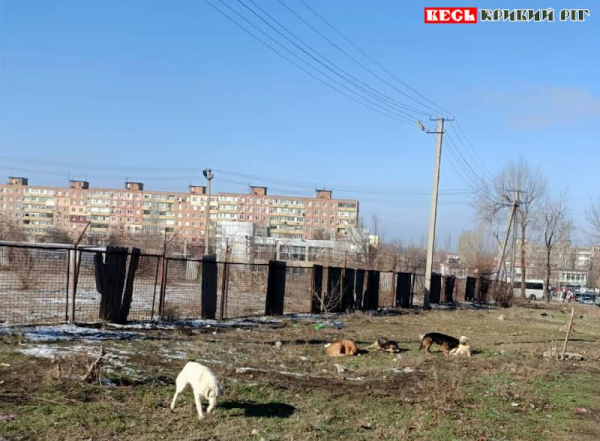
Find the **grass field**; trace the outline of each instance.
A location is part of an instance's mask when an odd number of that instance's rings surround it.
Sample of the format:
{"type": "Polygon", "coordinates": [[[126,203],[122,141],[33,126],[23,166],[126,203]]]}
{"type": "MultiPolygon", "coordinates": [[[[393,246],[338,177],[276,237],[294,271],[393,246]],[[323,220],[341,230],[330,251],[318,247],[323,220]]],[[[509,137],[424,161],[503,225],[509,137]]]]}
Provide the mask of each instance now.
{"type": "Polygon", "coordinates": [[[13,420],[0,421],[0,439],[83,440],[129,439],[184,440],[295,440],[316,439],[331,440],[356,439],[463,440],[595,440],[600,439],[600,307],[576,306],[575,330],[568,350],[585,354],[587,361],[571,362],[544,359],[541,354],[555,342],[561,349],[569,314],[567,307],[537,303],[507,309],[435,311],[377,315],[357,314],[332,318],[343,322],[342,330],[329,327],[315,331],[315,320],[303,319],[205,327],[157,329],[88,329],[89,334],[69,334],[72,328],[40,329],[0,334],[0,415],[15,415],[13,420]],[[214,414],[198,421],[190,390],[184,392],[174,413],[168,407],[174,391],[174,378],[187,360],[196,360],[213,367],[223,380],[225,393],[214,414]],[[419,335],[430,331],[469,336],[475,353],[470,359],[418,353],[419,335]],[[404,352],[397,355],[372,351],[352,358],[326,359],[323,344],[341,337],[354,339],[364,348],[380,335],[398,341],[404,352]],[[85,372],[86,364],[99,353],[100,338],[107,353],[102,385],[85,383],[75,377],[85,372]],[[56,363],[51,357],[56,354],[63,358],[60,379],[56,363]],[[347,368],[339,374],[335,363],[347,368]]]}

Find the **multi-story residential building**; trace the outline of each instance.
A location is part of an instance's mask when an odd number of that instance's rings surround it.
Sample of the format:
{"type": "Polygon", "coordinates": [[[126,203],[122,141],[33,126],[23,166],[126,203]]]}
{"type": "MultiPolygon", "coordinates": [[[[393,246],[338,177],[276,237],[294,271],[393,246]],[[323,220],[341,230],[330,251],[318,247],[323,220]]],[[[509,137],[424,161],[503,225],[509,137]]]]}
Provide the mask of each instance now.
{"type": "MultiPolygon", "coordinates": [[[[71,181],[68,188],[58,187],[30,186],[27,177],[9,177],[8,184],[0,185],[0,216],[8,223],[21,228],[33,239],[45,236],[52,230],[64,230],[73,238],[79,237],[88,223],[87,235],[102,240],[112,235],[124,237],[140,234],[176,234],[180,240],[186,240],[190,245],[202,243],[205,234],[208,197],[205,186],[189,186],[188,192],[148,191],[141,182],[126,182],[124,189],[104,188],[90,188],[88,181],[71,181]]],[[[266,187],[250,186],[250,194],[218,193],[210,196],[210,227],[212,231],[218,221],[252,222],[265,231],[269,237],[296,239],[341,239],[348,236],[351,229],[358,227],[359,204],[357,200],[333,199],[330,190],[317,190],[314,197],[303,197],[268,195],[266,187]]]]}

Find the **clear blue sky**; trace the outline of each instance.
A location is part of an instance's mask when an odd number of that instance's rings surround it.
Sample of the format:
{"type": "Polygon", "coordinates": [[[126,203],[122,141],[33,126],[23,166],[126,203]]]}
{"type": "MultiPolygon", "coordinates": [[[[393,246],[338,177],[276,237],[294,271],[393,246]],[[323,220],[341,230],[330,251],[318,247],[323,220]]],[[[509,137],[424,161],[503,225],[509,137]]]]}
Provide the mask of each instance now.
{"type": "MultiPolygon", "coordinates": [[[[268,182],[216,171],[215,191],[245,191],[244,183],[265,184],[278,193],[290,191],[309,194],[315,185],[351,191],[334,191],[334,196],[359,198],[367,222],[375,212],[380,216],[386,237],[421,242],[426,233],[435,139],[412,125],[402,124],[363,107],[316,81],[247,35],[203,1],[41,1],[4,0],[0,6],[0,175],[21,174],[30,177],[32,184],[64,184],[68,178],[88,178],[93,186],[121,186],[125,178],[142,180],[149,188],[183,190],[191,182],[202,184],[201,171],[204,167],[268,178],[268,182]]],[[[594,2],[478,1],[464,2],[464,6],[549,8],[574,7],[592,8],[587,23],[482,23],[475,25],[424,25],[422,1],[305,1],[407,84],[456,115],[481,160],[495,174],[509,158],[523,156],[533,165],[543,167],[554,193],[568,187],[574,220],[581,224],[589,198],[598,196],[598,118],[600,114],[600,40],[599,9],[594,2]]],[[[381,92],[407,104],[411,102],[349,60],[274,1],[256,0],[258,4],[332,61],[381,92]]],[[[443,193],[440,200],[438,237],[457,236],[475,222],[468,193],[443,193]]],[[[386,76],[319,21],[298,0],[285,0],[289,6],[380,75],[386,76]]],[[[442,166],[441,191],[469,188],[445,157],[442,166]]],[[[251,17],[237,0],[226,0],[231,6],[251,17]]],[[[457,143],[473,167],[478,166],[462,145],[457,143]]],[[[431,0],[427,6],[450,4],[431,0]]]]}

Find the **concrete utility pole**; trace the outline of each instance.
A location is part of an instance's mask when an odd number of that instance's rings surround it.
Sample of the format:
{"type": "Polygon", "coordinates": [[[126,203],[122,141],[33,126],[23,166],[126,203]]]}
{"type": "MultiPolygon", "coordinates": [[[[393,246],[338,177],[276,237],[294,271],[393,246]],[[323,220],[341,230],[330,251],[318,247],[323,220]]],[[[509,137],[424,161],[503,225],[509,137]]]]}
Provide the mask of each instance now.
{"type": "Polygon", "coordinates": [[[205,233],[205,237],[204,256],[209,255],[210,250],[209,246],[210,232],[210,219],[211,197],[211,182],[214,176],[211,169],[207,169],[203,170],[204,177],[208,180],[207,191],[207,203],[206,212],[205,233]]]}
{"type": "Polygon", "coordinates": [[[514,211],[513,222],[513,242],[512,247],[511,270],[510,272],[511,276],[511,287],[514,288],[515,274],[516,251],[517,237],[517,229],[518,209],[520,205],[520,193],[523,191],[517,190],[508,190],[513,192],[513,207],[514,211]]]}
{"type": "MultiPolygon", "coordinates": [[[[507,243],[510,236],[511,229],[513,225],[514,219],[516,215],[517,206],[513,203],[509,216],[507,224],[507,228],[505,238],[501,246],[501,251],[500,257],[497,268],[495,280],[498,282],[500,274],[501,269],[504,264],[504,260],[506,252],[507,243]]],[[[504,195],[505,199],[506,199],[510,202],[513,202],[507,197],[509,196],[504,195]]]]}
{"type": "Polygon", "coordinates": [[[442,152],[442,146],[444,130],[444,121],[450,121],[454,118],[449,118],[439,117],[431,120],[437,120],[438,126],[436,131],[427,131],[423,124],[419,121],[417,121],[419,127],[427,133],[437,134],[437,141],[436,156],[433,179],[432,199],[430,213],[428,240],[427,250],[424,295],[424,301],[423,306],[426,310],[430,305],[431,281],[433,261],[435,245],[435,232],[437,213],[437,206],[441,158],[442,152]]]}

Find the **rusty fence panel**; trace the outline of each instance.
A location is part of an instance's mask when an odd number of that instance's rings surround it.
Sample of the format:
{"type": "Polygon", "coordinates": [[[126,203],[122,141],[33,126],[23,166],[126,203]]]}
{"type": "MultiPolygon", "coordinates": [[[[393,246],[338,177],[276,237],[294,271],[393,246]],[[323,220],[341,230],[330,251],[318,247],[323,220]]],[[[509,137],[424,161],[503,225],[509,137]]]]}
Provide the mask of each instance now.
{"type": "Polygon", "coordinates": [[[312,287],[313,283],[313,268],[309,267],[300,267],[286,266],[285,284],[284,314],[311,313],[313,293],[312,287]]]}
{"type": "Polygon", "coordinates": [[[56,324],[65,322],[68,304],[68,285],[69,257],[67,249],[55,249],[39,248],[32,246],[8,246],[0,245],[0,325],[19,324],[56,324]]]}
{"type": "MultiPolygon", "coordinates": [[[[227,309],[224,314],[225,318],[256,316],[264,316],[267,294],[268,274],[269,264],[264,264],[228,263],[227,309]]],[[[219,277],[222,277],[222,269],[219,267],[219,277]]]]}
{"type": "Polygon", "coordinates": [[[201,263],[196,260],[192,260],[173,258],[166,258],[165,273],[166,273],[163,303],[161,310],[161,318],[169,320],[185,319],[196,318],[200,317],[201,312],[202,290],[202,276],[201,263]]]}

